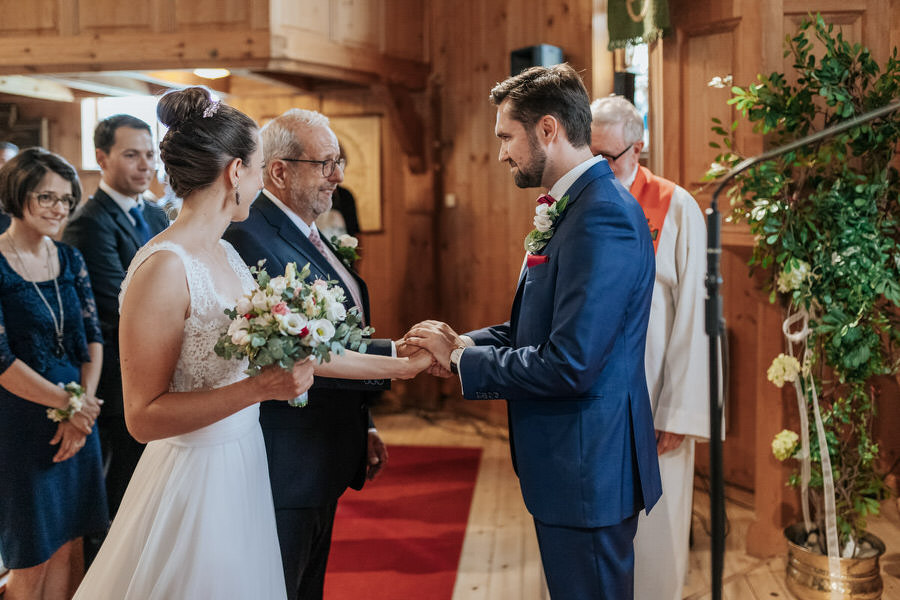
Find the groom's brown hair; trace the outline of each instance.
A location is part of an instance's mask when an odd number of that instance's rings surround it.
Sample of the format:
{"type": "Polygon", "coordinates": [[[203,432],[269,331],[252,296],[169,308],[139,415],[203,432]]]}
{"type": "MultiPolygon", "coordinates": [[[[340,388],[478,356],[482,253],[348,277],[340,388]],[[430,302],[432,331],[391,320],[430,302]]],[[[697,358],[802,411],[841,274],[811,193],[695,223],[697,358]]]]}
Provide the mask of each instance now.
{"type": "Polygon", "coordinates": [[[532,67],[499,83],[491,90],[490,99],[495,106],[499,106],[504,100],[509,99],[511,106],[511,116],[530,130],[543,115],[552,115],[561,123],[572,146],[579,148],[589,145],[591,137],[591,117],[589,96],[580,76],[570,65],[564,63],[550,67],[532,67]]]}

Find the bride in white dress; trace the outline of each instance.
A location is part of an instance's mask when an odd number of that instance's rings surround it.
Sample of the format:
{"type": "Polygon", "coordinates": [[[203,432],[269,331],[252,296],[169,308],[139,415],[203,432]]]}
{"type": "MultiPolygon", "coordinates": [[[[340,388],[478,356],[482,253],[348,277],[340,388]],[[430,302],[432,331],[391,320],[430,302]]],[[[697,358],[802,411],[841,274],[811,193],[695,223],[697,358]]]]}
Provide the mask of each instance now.
{"type": "Polygon", "coordinates": [[[236,251],[220,238],[230,221],[246,219],[250,204],[262,187],[263,157],[256,124],[240,111],[212,101],[204,87],[169,93],[159,101],[158,116],[171,129],[159,147],[173,190],[185,200],[177,221],[137,252],[122,287],[120,337],[125,413],[129,431],[139,441],[148,442],[106,540],[75,595],[76,600],[282,599],[286,597],[263,439],[258,421],[258,403],[266,399],[291,399],[311,387],[314,371],[325,376],[410,378],[431,363],[430,358],[393,359],[349,353],[324,365],[298,364],[291,372],[273,368],[250,380],[243,374],[247,362],[221,359],[212,352],[217,338],[229,323],[223,309],[233,307],[238,297],[256,285],[236,251]]]}

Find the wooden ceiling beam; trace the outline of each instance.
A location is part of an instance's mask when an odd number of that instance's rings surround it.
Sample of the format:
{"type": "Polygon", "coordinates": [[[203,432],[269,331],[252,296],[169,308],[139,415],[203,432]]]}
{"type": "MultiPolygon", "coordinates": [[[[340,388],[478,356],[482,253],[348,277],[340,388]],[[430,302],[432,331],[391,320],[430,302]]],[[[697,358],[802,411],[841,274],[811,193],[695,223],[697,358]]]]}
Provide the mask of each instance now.
{"type": "Polygon", "coordinates": [[[74,102],[74,96],[72,92],[67,86],[45,78],[12,75],[10,76],[0,76],[0,93],[29,97],[61,102],[74,102]]]}
{"type": "Polygon", "coordinates": [[[403,152],[407,156],[409,167],[412,173],[417,174],[425,173],[427,166],[425,151],[425,129],[421,118],[418,113],[412,96],[406,88],[395,84],[375,84],[373,89],[387,109],[389,119],[392,124],[403,152]]]}

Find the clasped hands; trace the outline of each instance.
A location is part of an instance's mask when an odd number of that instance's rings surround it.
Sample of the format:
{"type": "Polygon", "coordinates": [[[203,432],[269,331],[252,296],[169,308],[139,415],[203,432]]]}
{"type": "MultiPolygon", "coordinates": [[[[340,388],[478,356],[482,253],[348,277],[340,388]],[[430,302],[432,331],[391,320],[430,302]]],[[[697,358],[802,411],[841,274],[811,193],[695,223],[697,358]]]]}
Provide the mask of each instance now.
{"type": "Polygon", "coordinates": [[[439,321],[427,320],[414,325],[397,343],[397,356],[413,356],[418,352],[425,351],[431,355],[431,362],[425,370],[432,375],[445,378],[451,376],[450,365],[450,354],[454,349],[467,346],[464,340],[447,324],[439,321]]]}
{"type": "Polygon", "coordinates": [[[49,443],[53,445],[59,444],[59,448],[53,458],[53,462],[62,462],[77,454],[85,444],[87,436],[91,433],[95,422],[100,413],[100,408],[104,401],[95,396],[87,394],[82,398],[83,406],[66,421],[59,423],[55,434],[49,443]]]}

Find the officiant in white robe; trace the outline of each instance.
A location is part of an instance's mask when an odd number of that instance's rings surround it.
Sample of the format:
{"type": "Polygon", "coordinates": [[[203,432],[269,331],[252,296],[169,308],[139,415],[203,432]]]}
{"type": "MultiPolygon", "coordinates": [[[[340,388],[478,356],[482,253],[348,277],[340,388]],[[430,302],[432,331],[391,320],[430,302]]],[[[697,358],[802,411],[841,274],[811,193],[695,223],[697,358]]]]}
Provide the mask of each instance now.
{"type": "Polygon", "coordinates": [[[680,600],[687,574],[692,503],[695,442],[709,439],[708,339],[705,333],[705,306],[706,227],[698,204],[686,190],[640,166],[638,161],[643,145],[643,120],[629,100],[619,96],[596,100],[592,105],[592,151],[606,158],[619,180],[635,197],[644,209],[654,242],[656,257],[656,275],[648,328],[645,365],[657,438],[663,496],[650,515],[641,514],[635,541],[635,599],[640,600],[680,600]]]}

